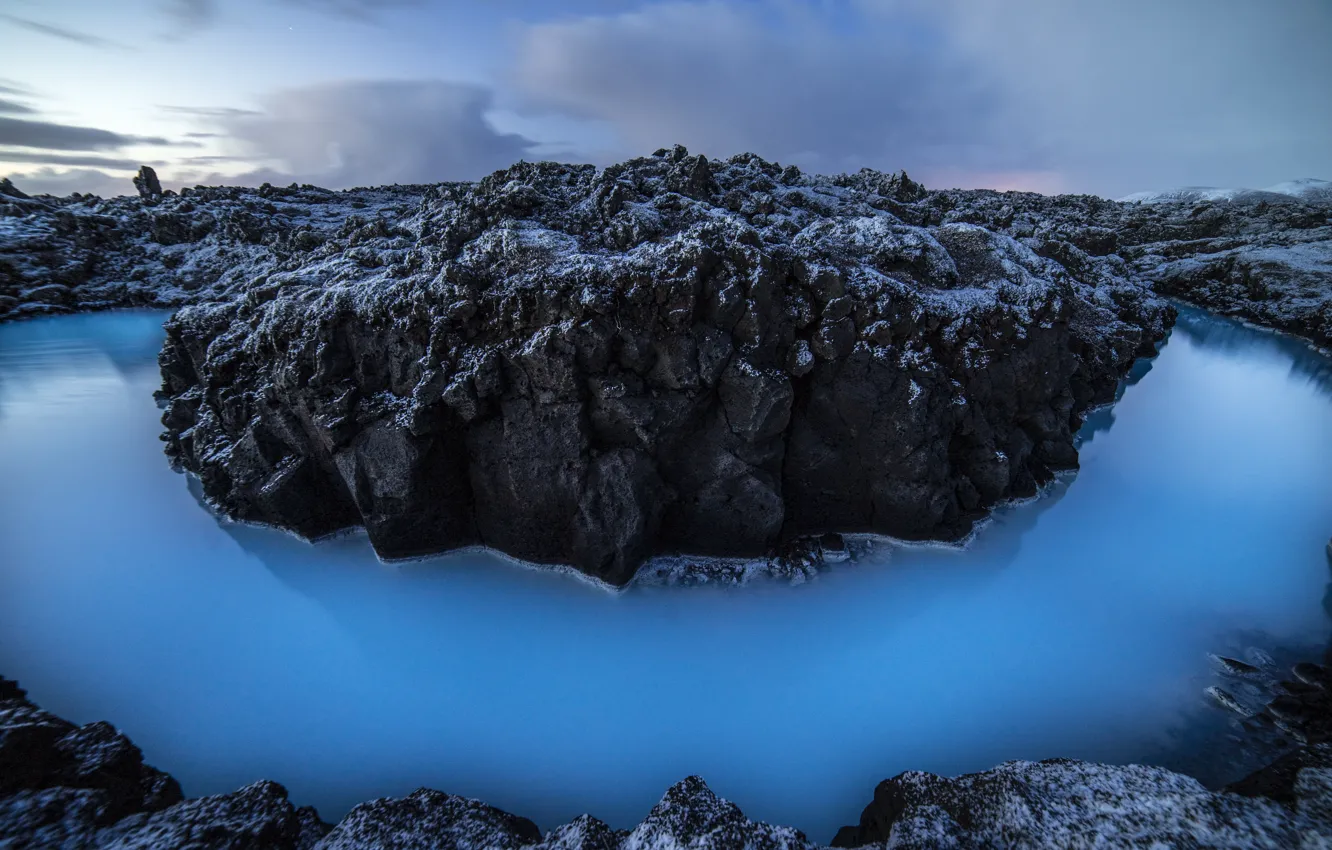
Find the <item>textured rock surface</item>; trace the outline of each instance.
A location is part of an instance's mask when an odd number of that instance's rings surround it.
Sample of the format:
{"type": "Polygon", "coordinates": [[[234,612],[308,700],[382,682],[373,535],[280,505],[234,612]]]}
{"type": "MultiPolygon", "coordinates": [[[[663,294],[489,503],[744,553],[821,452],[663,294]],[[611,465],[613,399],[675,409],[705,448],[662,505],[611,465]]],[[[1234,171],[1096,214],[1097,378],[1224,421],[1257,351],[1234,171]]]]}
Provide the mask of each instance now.
{"type": "Polygon", "coordinates": [[[1308,750],[1285,800],[1208,791],[1194,779],[1156,767],[1097,765],[1074,761],[1011,762],[985,772],[949,779],[912,771],[880,783],[858,826],[841,829],[833,842],[838,847],[884,846],[906,850],[933,850],[937,848],[1156,848],[1161,847],[1270,848],[1326,847],[1332,839],[1332,812],[1328,805],[1332,785],[1332,746],[1308,750]]]}
{"type": "Polygon", "coordinates": [[[15,682],[0,678],[0,848],[197,848],[287,848],[305,850],[327,830],[311,809],[298,810],[289,803],[282,786],[263,781],[234,793],[185,801],[175,779],[143,763],[141,750],[107,723],[98,722],[79,727],[34,706],[15,682]]]}
{"type": "MultiPolygon", "coordinates": [[[[265,780],[229,793],[183,801],[174,779],[143,765],[139,749],[104,722],[77,727],[32,705],[13,681],[0,680],[0,848],[117,848],[217,850],[452,850],[813,850],[818,846],[797,830],[748,820],[737,806],[719,797],[696,775],[674,785],[633,830],[616,830],[586,814],[544,833],[533,822],[471,799],[422,788],[402,799],[380,799],[357,806],[335,827],[322,822],[313,808],[295,808],[280,785],[265,780]]],[[[1332,840],[1332,743],[1300,749],[1223,792],[1209,792],[1191,778],[1153,767],[1097,765],[1071,761],[1018,762],[951,780],[923,773],[906,773],[880,784],[859,825],[841,830],[833,846],[884,846],[897,848],[1088,847],[1327,847],[1332,840]]]]}
{"type": "Polygon", "coordinates": [[[652,553],[760,556],[785,541],[815,532],[871,532],[909,538],[958,538],[998,499],[1031,494],[1054,470],[1077,465],[1072,437],[1087,406],[1112,399],[1118,378],[1163,336],[1174,311],[1103,262],[1077,275],[1018,240],[964,223],[925,224],[924,191],[902,176],[807,177],[750,156],[712,162],[677,149],[609,168],[521,164],[470,186],[433,189],[411,219],[359,228],[327,243],[301,266],[257,281],[245,295],[182,309],[169,323],[162,361],[169,455],[202,479],[205,494],[226,514],[315,536],[362,524],[380,554],[397,558],[481,543],[530,561],[565,563],[619,585],[652,553]]]}
{"type": "Polygon", "coordinates": [[[424,187],[401,187],[333,192],[312,187],[243,189],[212,187],[108,199],[79,195],[29,198],[0,178],[0,321],[38,315],[135,306],[172,307],[197,301],[233,297],[264,274],[300,261],[334,232],[361,219],[404,215],[418,206],[424,187]]]}
{"type": "Polygon", "coordinates": [[[1152,203],[1120,203],[1087,196],[1048,197],[1035,194],[949,191],[932,194],[926,203],[943,210],[943,219],[967,221],[1039,243],[1035,250],[1060,259],[1076,273],[1089,264],[1110,263],[1117,271],[1160,293],[1186,300],[1210,310],[1304,337],[1322,347],[1332,346],[1332,195],[1315,191],[1296,196],[1252,192],[1229,199],[1203,200],[1185,194],[1180,201],[1152,203]]]}

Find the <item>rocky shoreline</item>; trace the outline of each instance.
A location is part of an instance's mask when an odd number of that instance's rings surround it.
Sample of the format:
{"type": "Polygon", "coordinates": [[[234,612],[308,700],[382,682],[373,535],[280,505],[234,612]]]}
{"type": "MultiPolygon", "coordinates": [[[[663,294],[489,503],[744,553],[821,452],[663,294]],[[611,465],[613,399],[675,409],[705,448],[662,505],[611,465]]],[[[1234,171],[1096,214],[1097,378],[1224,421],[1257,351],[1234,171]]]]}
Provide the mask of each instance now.
{"type": "MultiPolygon", "coordinates": [[[[383,798],[358,805],[336,825],[325,823],[312,807],[296,807],[280,784],[263,780],[227,794],[186,800],[174,778],[143,763],[142,752],[105,721],[79,727],[34,706],[15,682],[0,678],[0,848],[61,848],[69,850],[124,848],[189,848],[193,850],[368,850],[372,848],[460,850],[665,850],[812,850],[824,846],[795,829],[751,821],[733,804],[719,797],[696,775],[675,784],[633,830],[616,830],[589,814],[544,832],[533,822],[474,800],[423,788],[400,799],[383,798]]],[[[1007,763],[991,770],[951,779],[910,771],[879,784],[858,825],[843,827],[832,840],[832,847],[955,848],[1012,847],[1119,848],[1197,846],[1218,848],[1323,847],[1332,839],[1332,749],[1325,725],[1306,732],[1310,743],[1221,792],[1208,791],[1195,780],[1157,767],[1100,765],[1069,760],[1007,763]]],[[[1328,669],[1304,664],[1295,674],[1318,691],[1325,709],[1332,677],[1328,669]]]]}

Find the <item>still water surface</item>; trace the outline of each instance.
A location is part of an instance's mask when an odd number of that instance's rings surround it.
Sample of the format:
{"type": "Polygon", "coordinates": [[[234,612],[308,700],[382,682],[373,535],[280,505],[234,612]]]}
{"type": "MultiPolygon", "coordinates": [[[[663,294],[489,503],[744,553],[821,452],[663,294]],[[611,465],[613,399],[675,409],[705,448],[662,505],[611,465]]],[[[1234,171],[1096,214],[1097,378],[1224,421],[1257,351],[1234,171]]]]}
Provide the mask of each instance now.
{"type": "Polygon", "coordinates": [[[637,587],[615,595],[561,574],[522,568],[480,552],[384,566],[360,536],[309,545],[274,530],[219,524],[162,458],[154,391],[163,314],[131,312],[43,319],[0,326],[0,672],[19,680],[42,706],[81,722],[109,718],[192,795],[222,792],[267,776],[332,820],[358,801],[427,786],[480,798],[552,827],[584,811],[624,828],[638,821],[671,783],[696,772],[752,817],[797,826],[822,842],[857,817],[877,781],[909,768],[955,775],[1010,759],[1060,756],[1185,766],[1207,762],[1228,721],[1201,693],[1214,680],[1209,651],[1320,651],[1332,629],[1324,598],[1330,576],[1323,548],[1332,527],[1332,364],[1297,343],[1187,310],[1162,353],[1112,410],[1097,413],[1083,430],[1082,469],[1035,503],[1005,508],[966,550],[882,547],[800,586],[637,587]]]}

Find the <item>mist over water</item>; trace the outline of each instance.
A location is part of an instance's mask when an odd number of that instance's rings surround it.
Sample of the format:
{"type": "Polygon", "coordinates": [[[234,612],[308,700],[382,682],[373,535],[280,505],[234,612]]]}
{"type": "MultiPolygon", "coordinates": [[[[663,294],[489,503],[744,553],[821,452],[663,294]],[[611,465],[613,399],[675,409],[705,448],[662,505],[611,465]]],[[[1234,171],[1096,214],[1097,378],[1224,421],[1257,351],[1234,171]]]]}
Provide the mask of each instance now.
{"type": "Polygon", "coordinates": [[[263,777],[283,782],[297,805],[313,804],[331,821],[360,801],[426,786],[479,798],[552,827],[586,811],[622,828],[639,821],[669,785],[695,772],[752,817],[795,826],[821,842],[858,817],[878,781],[908,768],[951,774],[988,768],[1006,759],[1060,756],[1187,767],[1218,783],[1244,767],[1223,756],[1228,716],[1205,701],[1210,652],[1321,652],[1331,632],[1325,547],[1332,523],[1332,362],[1296,342],[1187,309],[1158,359],[1140,366],[1116,407],[1093,414],[1082,432],[1082,469],[1033,503],[1001,509],[967,549],[880,547],[801,586],[636,587],[615,595],[561,573],[521,568],[488,553],[463,553],[400,565],[382,565],[360,535],[310,545],[275,530],[219,523],[160,454],[157,356],[164,314],[127,312],[39,319],[0,327],[0,672],[21,682],[40,706],[80,722],[109,719],[194,795],[224,792],[263,777]]]}

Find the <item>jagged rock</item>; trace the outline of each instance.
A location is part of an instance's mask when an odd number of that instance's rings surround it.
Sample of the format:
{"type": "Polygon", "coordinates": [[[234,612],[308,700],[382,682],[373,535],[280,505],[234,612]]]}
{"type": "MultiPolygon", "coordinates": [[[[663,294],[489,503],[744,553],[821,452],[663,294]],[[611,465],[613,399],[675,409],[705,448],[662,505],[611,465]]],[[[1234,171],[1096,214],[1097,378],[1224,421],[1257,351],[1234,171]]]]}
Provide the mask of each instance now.
{"type": "Polygon", "coordinates": [[[358,805],[316,845],[317,850],[358,850],[370,847],[392,847],[396,850],[429,850],[440,846],[462,850],[515,850],[540,840],[542,834],[534,823],[474,800],[427,789],[420,789],[402,799],[382,799],[358,805]]]}
{"type": "Polygon", "coordinates": [[[310,537],[361,524],[382,556],[409,556],[481,543],[530,561],[568,563],[604,581],[623,585],[653,553],[761,556],[785,540],[824,531],[884,533],[907,538],[959,537],[1000,498],[1030,494],[1056,470],[1077,465],[1071,437],[1088,405],[1110,400],[1125,369],[1164,335],[1174,311],[1120,276],[1081,277],[1008,237],[962,223],[923,227],[909,205],[925,196],[905,176],[832,179],[800,175],[749,155],[713,162],[676,149],[607,168],[523,163],[470,186],[427,194],[415,218],[357,229],[322,245],[316,261],[272,277],[249,295],[185,308],[170,321],[162,358],[168,453],[178,465],[199,475],[207,498],[228,516],[282,526],[310,537]]]}
{"type": "Polygon", "coordinates": [[[160,197],[163,193],[159,180],[154,169],[144,164],[132,181],[141,198],[153,198],[160,197]]]}
{"type": "Polygon", "coordinates": [[[54,788],[83,789],[95,792],[80,799],[95,800],[99,818],[112,820],[132,812],[160,810],[181,800],[180,786],[170,777],[144,764],[141,751],[124,736],[106,723],[98,722],[79,727],[33,706],[16,684],[0,678],[0,795],[24,790],[36,792],[54,788]]]}
{"type": "Polygon", "coordinates": [[[1061,759],[1038,762],[1010,762],[988,771],[950,779],[910,771],[880,784],[857,826],[843,827],[832,842],[835,847],[889,846],[905,850],[951,848],[1144,848],[1185,846],[1217,848],[1320,847],[1332,839],[1332,789],[1327,780],[1332,753],[1324,749],[1309,752],[1291,782],[1248,779],[1237,785],[1248,794],[1210,792],[1194,779],[1156,767],[1098,765],[1061,759]],[[1281,802],[1266,798],[1269,792],[1277,793],[1281,802]]]}
{"type": "Polygon", "coordinates": [[[159,848],[188,848],[200,850],[297,850],[315,845],[314,839],[327,829],[326,825],[302,815],[288,800],[286,790],[274,782],[260,781],[234,792],[184,801],[158,812],[133,814],[98,832],[92,845],[102,850],[155,850],[159,848]]]}
{"type": "MultiPolygon", "coordinates": [[[[181,801],[174,779],[142,765],[137,748],[102,722],[79,728],[32,705],[14,682],[0,680],[0,848],[255,850],[366,850],[432,848],[503,850],[813,850],[817,845],[797,830],[749,820],[736,805],[717,796],[700,777],[691,776],[670,788],[633,830],[616,830],[586,814],[543,835],[533,822],[475,800],[423,788],[402,799],[382,799],[358,805],[334,828],[322,821],[312,807],[295,808],[282,785],[263,780],[231,793],[181,801]],[[140,797],[124,791],[135,783],[152,791],[140,797]]],[[[1332,835],[1332,744],[1299,750],[1220,793],[1207,791],[1193,779],[1158,768],[1098,765],[1072,761],[1018,762],[951,780],[923,773],[906,773],[881,783],[858,826],[841,829],[833,846],[880,844],[903,848],[1079,847],[1323,847],[1332,835]]],[[[843,544],[828,539],[829,550],[843,544]]]]}
{"type": "Polygon", "coordinates": [[[799,830],[750,821],[735,804],[720,798],[698,776],[691,776],[671,787],[648,815],[628,836],[621,845],[621,850],[653,850],[671,848],[745,848],[749,850],[812,850],[815,846],[799,830]]]}

